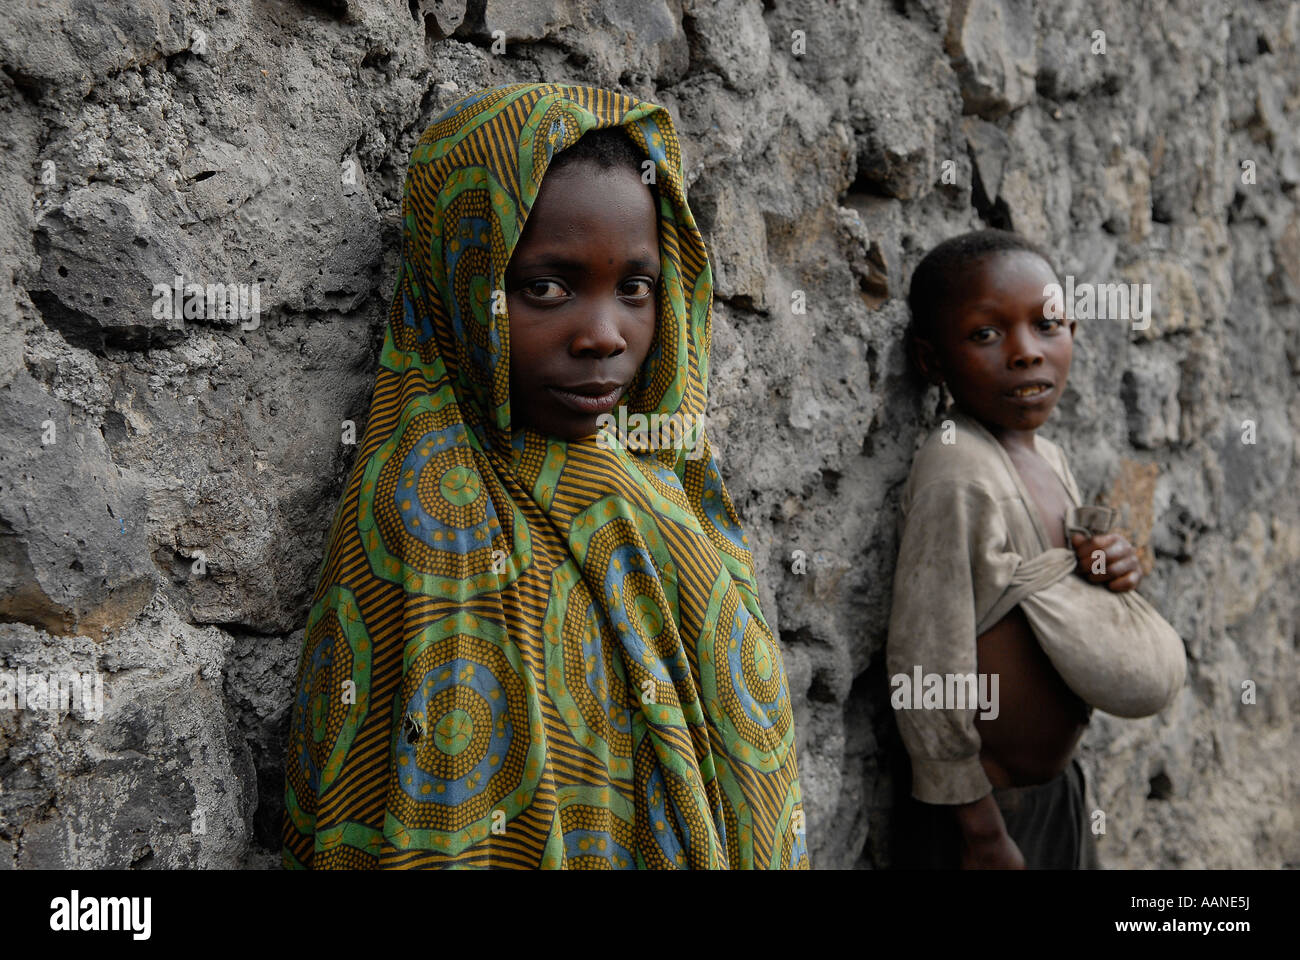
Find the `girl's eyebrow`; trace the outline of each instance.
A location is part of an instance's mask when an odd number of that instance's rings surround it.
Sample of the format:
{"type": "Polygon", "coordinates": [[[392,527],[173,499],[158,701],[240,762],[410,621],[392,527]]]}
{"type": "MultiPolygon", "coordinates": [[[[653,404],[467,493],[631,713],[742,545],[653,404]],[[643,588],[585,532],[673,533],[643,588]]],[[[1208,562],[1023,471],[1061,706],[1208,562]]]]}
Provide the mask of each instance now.
{"type": "Polygon", "coordinates": [[[583,272],[586,268],[585,264],[577,260],[558,254],[540,254],[523,260],[517,264],[512,262],[509,266],[513,269],[524,271],[543,270],[547,269],[571,272],[583,272]]]}

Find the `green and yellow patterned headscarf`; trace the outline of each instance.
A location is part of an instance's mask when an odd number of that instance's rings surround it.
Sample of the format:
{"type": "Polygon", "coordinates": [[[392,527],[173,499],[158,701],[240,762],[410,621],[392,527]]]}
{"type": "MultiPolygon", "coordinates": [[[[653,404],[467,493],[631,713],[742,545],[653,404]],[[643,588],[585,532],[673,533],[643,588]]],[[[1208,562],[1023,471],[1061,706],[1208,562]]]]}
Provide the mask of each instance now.
{"type": "Polygon", "coordinates": [[[386,330],[370,413],[349,483],[333,520],[302,647],[287,755],[283,861],[287,867],[344,868],[474,867],[731,868],[808,867],[791,710],[781,654],[759,609],[751,554],[710,450],[637,452],[592,438],[567,443],[513,425],[509,391],[509,321],[502,307],[506,268],[552,158],[589,130],[620,126],[655,165],[661,262],[655,340],[626,401],[630,412],[702,416],[707,394],[712,292],[707,253],[685,198],[679,143],[666,110],[614,92],[574,86],[516,85],[480,90],[433,122],[412,152],[403,201],[403,260],[386,330]]]}

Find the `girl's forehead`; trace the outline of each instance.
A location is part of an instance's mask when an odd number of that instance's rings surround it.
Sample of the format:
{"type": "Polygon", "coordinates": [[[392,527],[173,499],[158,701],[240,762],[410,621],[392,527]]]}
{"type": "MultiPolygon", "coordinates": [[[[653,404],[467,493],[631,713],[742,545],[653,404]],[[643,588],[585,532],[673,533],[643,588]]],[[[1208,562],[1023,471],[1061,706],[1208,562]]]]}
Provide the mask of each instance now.
{"type": "Polygon", "coordinates": [[[1048,263],[1040,256],[1029,251],[1014,250],[993,252],[968,263],[950,279],[954,287],[953,304],[966,304],[974,301],[988,299],[1021,300],[1029,299],[1042,300],[1045,296],[1044,287],[1057,281],[1056,275],[1048,263]]]}
{"type": "Polygon", "coordinates": [[[1020,314],[1027,309],[1037,309],[1050,298],[1046,286],[1057,282],[1057,277],[1048,263],[1040,256],[1029,250],[992,251],[964,264],[947,278],[948,295],[945,309],[940,312],[939,319],[943,333],[958,335],[957,328],[963,317],[974,323],[985,316],[1002,312],[1020,314]]]}
{"type": "Polygon", "coordinates": [[[959,272],[970,279],[985,282],[1003,282],[1014,279],[1044,276],[1055,279],[1055,274],[1051,266],[1038,254],[1028,250],[1018,249],[992,251],[982,254],[959,268],[959,272]]]}
{"type": "Polygon", "coordinates": [[[653,194],[634,171],[621,167],[602,168],[593,163],[567,168],[553,181],[546,179],[529,214],[520,241],[521,246],[544,235],[551,241],[570,240],[577,244],[593,232],[616,235],[612,239],[632,238],[641,241],[648,235],[653,238],[658,228],[659,215],[653,194]]]}

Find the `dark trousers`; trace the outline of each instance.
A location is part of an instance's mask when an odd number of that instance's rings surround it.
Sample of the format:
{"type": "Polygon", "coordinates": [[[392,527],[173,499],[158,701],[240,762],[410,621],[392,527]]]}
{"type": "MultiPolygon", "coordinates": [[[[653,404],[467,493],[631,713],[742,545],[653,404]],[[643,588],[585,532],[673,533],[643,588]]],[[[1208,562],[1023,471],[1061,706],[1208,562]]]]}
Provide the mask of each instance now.
{"type": "MultiPolygon", "coordinates": [[[[1021,851],[1028,869],[1098,869],[1097,852],[1085,803],[1086,785],[1083,769],[1076,758],[1050,782],[1027,787],[995,789],[993,795],[1002,815],[1009,835],[1021,851]]],[[[896,847],[896,863],[899,867],[917,869],[959,869],[962,844],[960,830],[950,807],[922,803],[908,796],[896,811],[896,827],[900,832],[900,841],[896,847]]]]}

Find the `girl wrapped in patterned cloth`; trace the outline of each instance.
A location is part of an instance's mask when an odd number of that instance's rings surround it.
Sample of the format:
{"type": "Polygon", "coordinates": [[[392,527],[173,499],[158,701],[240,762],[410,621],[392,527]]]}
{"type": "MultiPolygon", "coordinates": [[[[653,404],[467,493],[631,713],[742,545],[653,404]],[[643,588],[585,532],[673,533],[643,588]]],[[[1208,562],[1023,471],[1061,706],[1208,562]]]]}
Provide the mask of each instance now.
{"type": "Polygon", "coordinates": [[[752,558],[704,431],[601,430],[616,417],[703,425],[709,372],[712,284],[704,243],[686,202],[679,143],[666,110],[611,91],[572,86],[522,84],[482,90],[452,107],[426,130],[412,154],[404,190],[402,263],[387,323],[369,416],[350,478],[334,517],[301,648],[287,754],[282,861],[288,868],[808,868],[790,699],[781,654],[759,608],[752,558]]]}

